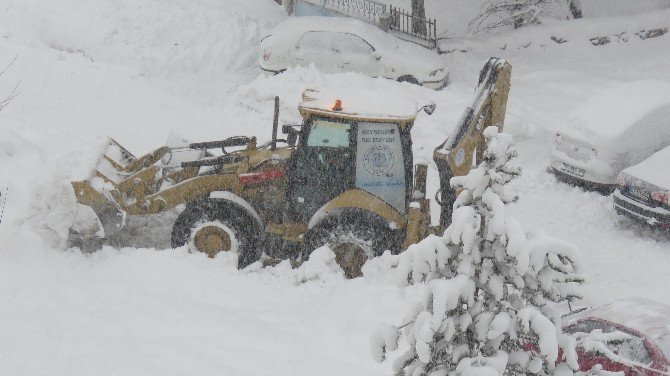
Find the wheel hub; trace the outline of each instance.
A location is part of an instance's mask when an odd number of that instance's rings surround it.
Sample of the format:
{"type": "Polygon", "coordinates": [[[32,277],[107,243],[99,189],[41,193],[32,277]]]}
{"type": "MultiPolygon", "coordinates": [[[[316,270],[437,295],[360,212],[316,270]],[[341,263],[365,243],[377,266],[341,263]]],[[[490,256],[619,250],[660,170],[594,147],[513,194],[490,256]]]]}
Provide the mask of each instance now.
{"type": "Polygon", "coordinates": [[[232,241],[228,229],[213,225],[209,225],[201,228],[193,235],[193,244],[197,250],[206,254],[211,258],[220,252],[226,252],[231,250],[232,246],[232,241]]]}
{"type": "Polygon", "coordinates": [[[337,263],[343,270],[347,278],[354,278],[362,276],[362,267],[368,259],[368,257],[363,247],[357,244],[347,242],[336,246],[332,249],[335,254],[337,263]]]}

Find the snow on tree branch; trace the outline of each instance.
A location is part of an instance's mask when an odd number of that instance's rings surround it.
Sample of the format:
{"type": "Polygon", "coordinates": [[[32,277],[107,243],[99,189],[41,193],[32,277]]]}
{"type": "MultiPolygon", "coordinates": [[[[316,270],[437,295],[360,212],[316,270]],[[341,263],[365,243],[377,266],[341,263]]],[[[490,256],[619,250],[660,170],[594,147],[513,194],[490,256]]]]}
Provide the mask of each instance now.
{"type": "MultiPolygon", "coordinates": [[[[4,99],[0,99],[0,112],[21,92],[19,90],[21,82],[19,81],[13,88],[10,92],[4,99]]],[[[15,56],[11,61],[4,69],[0,71],[0,78],[9,70],[16,60],[17,60],[18,56],[15,56]]]]}
{"type": "Polygon", "coordinates": [[[564,7],[568,4],[563,0],[490,0],[482,6],[479,16],[472,20],[468,25],[470,32],[474,34],[485,33],[504,27],[511,26],[516,29],[529,24],[540,24],[539,16],[543,14],[551,14],[550,10],[557,7],[564,7]]]}

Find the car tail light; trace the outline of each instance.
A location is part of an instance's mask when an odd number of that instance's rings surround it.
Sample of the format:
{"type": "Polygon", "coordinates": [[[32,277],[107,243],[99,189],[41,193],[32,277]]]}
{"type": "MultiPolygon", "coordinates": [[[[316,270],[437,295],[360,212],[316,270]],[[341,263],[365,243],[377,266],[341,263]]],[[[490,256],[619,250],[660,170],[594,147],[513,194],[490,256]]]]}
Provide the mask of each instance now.
{"type": "Polygon", "coordinates": [[[670,192],[666,191],[653,191],[651,194],[651,198],[653,202],[657,204],[657,206],[664,208],[662,209],[670,210],[670,192]]]}
{"type": "Polygon", "coordinates": [[[654,191],[651,194],[651,199],[655,202],[665,206],[668,206],[669,202],[670,192],[654,191]]]}
{"type": "Polygon", "coordinates": [[[627,180],[622,176],[620,175],[617,179],[617,184],[619,188],[623,188],[627,186],[628,184],[627,180]]]}

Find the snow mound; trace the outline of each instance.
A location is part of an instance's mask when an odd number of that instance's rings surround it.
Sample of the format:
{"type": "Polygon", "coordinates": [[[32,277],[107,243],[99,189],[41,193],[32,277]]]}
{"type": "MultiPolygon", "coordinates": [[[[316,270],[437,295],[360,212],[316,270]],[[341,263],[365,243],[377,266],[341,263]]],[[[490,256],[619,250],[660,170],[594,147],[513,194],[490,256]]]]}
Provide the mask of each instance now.
{"type": "Polygon", "coordinates": [[[345,280],[343,271],[336,262],[334,253],[326,246],[322,246],[311,253],[308,260],[302,263],[299,267],[294,269],[290,261],[286,259],[274,266],[263,268],[261,262],[256,262],[245,269],[245,272],[253,274],[270,275],[282,281],[287,281],[290,283],[297,285],[308,283],[326,284],[345,280]]]}
{"type": "Polygon", "coordinates": [[[189,74],[228,75],[237,70],[253,67],[258,56],[258,41],[265,31],[286,16],[281,8],[269,0],[230,0],[226,1],[200,0],[186,2],[150,0],[139,3],[131,0],[97,0],[71,6],[37,0],[13,2],[11,11],[0,17],[0,24],[8,25],[11,34],[15,30],[28,31],[23,35],[17,36],[62,52],[81,55],[92,62],[103,61],[109,63],[133,66],[135,73],[144,76],[157,76],[189,74]],[[21,23],[33,27],[11,27],[21,23]]]}

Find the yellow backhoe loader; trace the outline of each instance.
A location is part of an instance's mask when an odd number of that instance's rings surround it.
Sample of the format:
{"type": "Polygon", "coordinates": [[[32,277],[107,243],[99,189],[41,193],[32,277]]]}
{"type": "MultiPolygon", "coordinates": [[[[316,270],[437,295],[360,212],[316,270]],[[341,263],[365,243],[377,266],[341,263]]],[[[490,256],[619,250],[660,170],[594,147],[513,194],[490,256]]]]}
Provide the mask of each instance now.
{"type": "Polygon", "coordinates": [[[306,259],[311,251],[323,245],[329,246],[348,277],[360,276],[363,262],[388,250],[397,253],[448,225],[455,193],[449,186],[450,177],[466,174],[482,151],[482,131],[489,126],[503,127],[512,67],[502,59],[491,58],[481,71],[474,102],[465,112],[454,132],[434,151],[434,159],[439,171],[441,185],[438,200],[442,208],[439,226],[431,226],[429,204],[426,194],[427,165],[413,165],[411,131],[418,112],[432,113],[436,105],[430,103],[408,112],[380,113],[365,110],[364,104],[353,105],[339,98],[307,89],[298,108],[303,120],[302,125],[282,125],[286,139],[278,139],[278,98],[275,98],[275,114],[271,141],[259,146],[255,138],[233,137],[220,141],[195,143],[181,147],[162,147],[138,159],[112,139],[89,179],[72,183],[78,203],[90,207],[97,216],[101,228],[84,233],[71,230],[70,243],[87,251],[123,227],[129,216],[159,213],[184,205],[174,224],[170,240],[173,247],[185,246],[213,257],[220,252],[237,252],[239,267],[244,267],[260,259],[264,251],[274,258],[306,259]],[[280,244],[270,250],[263,244],[280,244]]]}

